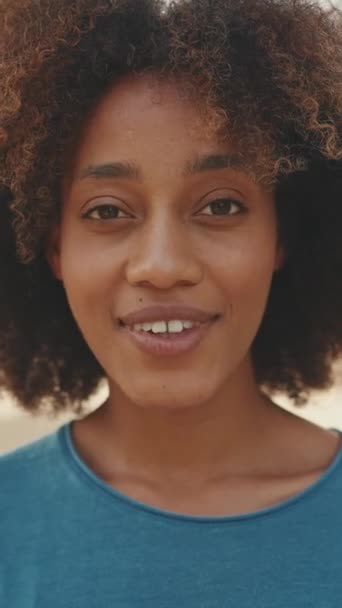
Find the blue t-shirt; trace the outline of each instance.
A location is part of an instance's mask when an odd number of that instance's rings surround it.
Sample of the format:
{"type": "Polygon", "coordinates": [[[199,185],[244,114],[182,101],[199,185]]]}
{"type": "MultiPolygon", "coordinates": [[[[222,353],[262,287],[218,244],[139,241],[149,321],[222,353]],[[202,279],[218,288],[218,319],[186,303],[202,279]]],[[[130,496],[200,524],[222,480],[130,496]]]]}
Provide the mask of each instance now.
{"type": "Polygon", "coordinates": [[[342,448],[320,479],[295,496],[268,508],[238,516],[212,517],[183,515],[159,509],[127,497],[104,482],[86,464],[77,453],[68,423],[49,435],[0,457],[0,606],[4,608],[308,608],[340,608],[342,604],[342,448]]]}

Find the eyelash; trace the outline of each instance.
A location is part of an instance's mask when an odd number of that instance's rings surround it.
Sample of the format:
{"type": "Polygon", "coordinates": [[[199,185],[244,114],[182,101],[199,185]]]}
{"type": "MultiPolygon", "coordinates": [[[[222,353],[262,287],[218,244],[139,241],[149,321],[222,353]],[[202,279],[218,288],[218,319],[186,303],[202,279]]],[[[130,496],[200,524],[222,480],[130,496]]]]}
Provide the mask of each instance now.
{"type": "MultiPolygon", "coordinates": [[[[212,201],[206,205],[203,209],[218,202],[225,202],[229,201],[239,208],[238,213],[217,215],[213,214],[203,214],[209,217],[229,217],[233,216],[238,215],[247,211],[246,207],[239,201],[235,199],[228,197],[222,197],[212,201]]],[[[112,220],[127,219],[125,218],[120,218],[116,217],[107,219],[101,218],[94,218],[90,217],[90,214],[100,209],[107,208],[115,208],[120,212],[124,213],[117,205],[107,204],[99,205],[88,210],[83,216],[84,218],[93,220],[98,221],[107,221],[112,220]]]]}

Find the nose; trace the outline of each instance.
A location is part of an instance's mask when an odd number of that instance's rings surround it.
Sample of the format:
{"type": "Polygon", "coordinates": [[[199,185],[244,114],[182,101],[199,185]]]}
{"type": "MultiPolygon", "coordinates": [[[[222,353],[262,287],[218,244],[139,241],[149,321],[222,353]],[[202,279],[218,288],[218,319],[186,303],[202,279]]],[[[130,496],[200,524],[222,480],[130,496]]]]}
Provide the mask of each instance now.
{"type": "Polygon", "coordinates": [[[126,279],[131,285],[150,286],[160,289],[169,289],[176,285],[196,285],[201,281],[203,274],[202,266],[198,258],[186,225],[176,220],[171,220],[165,213],[164,217],[152,220],[142,228],[139,237],[135,234],[136,241],[130,252],[130,256],[126,266],[126,279]]]}

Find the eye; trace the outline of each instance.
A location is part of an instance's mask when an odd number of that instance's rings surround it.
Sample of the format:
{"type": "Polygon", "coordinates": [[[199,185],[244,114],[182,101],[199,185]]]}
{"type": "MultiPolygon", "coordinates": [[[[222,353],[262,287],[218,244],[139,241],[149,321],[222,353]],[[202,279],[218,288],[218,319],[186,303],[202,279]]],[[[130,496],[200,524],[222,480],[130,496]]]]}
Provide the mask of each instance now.
{"type": "Polygon", "coordinates": [[[246,211],[246,208],[241,202],[231,198],[220,198],[214,200],[209,203],[202,209],[201,214],[205,215],[214,216],[227,216],[236,215],[245,211],[246,211]],[[211,207],[212,213],[204,213],[203,210],[207,209],[211,207]]]}
{"type": "Polygon", "coordinates": [[[84,217],[89,219],[102,220],[106,220],[119,219],[131,217],[115,205],[109,204],[105,204],[103,205],[98,205],[88,210],[83,216],[84,217]]]}

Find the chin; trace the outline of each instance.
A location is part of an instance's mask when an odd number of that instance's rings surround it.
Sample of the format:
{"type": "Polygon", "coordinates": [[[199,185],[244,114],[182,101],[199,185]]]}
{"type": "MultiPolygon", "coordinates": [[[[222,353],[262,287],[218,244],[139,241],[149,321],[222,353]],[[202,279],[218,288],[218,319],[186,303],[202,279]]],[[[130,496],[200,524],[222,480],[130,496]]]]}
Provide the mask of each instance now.
{"type": "Polygon", "coordinates": [[[210,400],[217,390],[217,386],[209,386],[207,382],[199,383],[197,378],[197,383],[181,381],[177,383],[165,380],[155,380],[152,382],[131,382],[126,387],[125,383],[121,383],[120,387],[123,393],[135,404],[145,409],[156,409],[171,410],[195,408],[210,400]]]}

